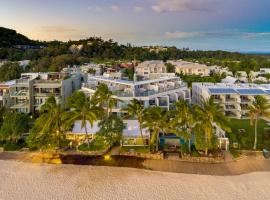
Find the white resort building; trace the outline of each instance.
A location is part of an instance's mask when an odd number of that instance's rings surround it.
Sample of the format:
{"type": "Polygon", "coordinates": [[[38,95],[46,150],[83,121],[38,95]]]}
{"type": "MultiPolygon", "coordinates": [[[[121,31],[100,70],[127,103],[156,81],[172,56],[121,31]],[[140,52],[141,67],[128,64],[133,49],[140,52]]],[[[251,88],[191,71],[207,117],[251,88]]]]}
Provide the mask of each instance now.
{"type": "Polygon", "coordinates": [[[227,116],[237,118],[244,118],[248,117],[248,108],[250,104],[254,101],[254,97],[260,95],[265,97],[270,101],[270,84],[235,84],[215,83],[217,84],[211,83],[192,83],[192,103],[202,105],[204,100],[209,98],[212,96],[215,102],[219,104],[224,110],[224,114],[227,116]]]}
{"type": "Polygon", "coordinates": [[[163,61],[158,60],[154,60],[152,61],[146,61],[139,64],[139,65],[135,67],[135,71],[137,75],[143,77],[148,78],[152,78],[150,77],[157,75],[155,74],[159,74],[166,73],[167,72],[166,67],[163,61]]]}
{"type": "Polygon", "coordinates": [[[183,74],[188,75],[196,75],[205,76],[209,76],[209,70],[208,66],[207,66],[203,64],[196,63],[184,61],[183,60],[180,60],[176,61],[169,61],[167,62],[175,66],[175,73],[183,74]]]}
{"type": "Polygon", "coordinates": [[[115,113],[124,112],[122,108],[126,108],[132,99],[136,99],[142,102],[145,107],[154,106],[154,105],[162,107],[169,110],[172,104],[177,101],[181,98],[186,100],[190,103],[190,92],[185,83],[183,83],[179,77],[173,76],[168,76],[164,75],[159,77],[159,78],[140,81],[130,81],[126,80],[109,78],[102,76],[89,76],[87,83],[83,84],[82,89],[86,94],[92,95],[96,90],[98,85],[102,83],[106,84],[113,93],[115,99],[119,100],[112,111],[115,113]]]}

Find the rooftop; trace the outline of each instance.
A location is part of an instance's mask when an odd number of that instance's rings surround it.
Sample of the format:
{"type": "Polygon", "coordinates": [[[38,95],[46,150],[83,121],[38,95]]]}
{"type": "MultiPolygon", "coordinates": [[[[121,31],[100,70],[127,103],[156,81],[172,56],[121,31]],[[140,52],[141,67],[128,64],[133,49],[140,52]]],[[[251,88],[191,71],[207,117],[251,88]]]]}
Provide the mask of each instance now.
{"type": "Polygon", "coordinates": [[[149,84],[164,81],[176,80],[180,78],[176,77],[161,77],[157,79],[152,79],[140,81],[132,81],[120,79],[115,79],[107,77],[101,76],[93,76],[89,78],[92,79],[98,80],[102,81],[105,81],[113,83],[121,84],[129,86],[135,86],[149,84]]]}
{"type": "Polygon", "coordinates": [[[210,83],[193,83],[194,85],[198,85],[202,87],[207,88],[210,93],[213,94],[231,94],[250,95],[266,95],[270,94],[270,84],[237,84],[227,83],[229,84],[223,83],[216,83],[218,84],[210,83]]]}

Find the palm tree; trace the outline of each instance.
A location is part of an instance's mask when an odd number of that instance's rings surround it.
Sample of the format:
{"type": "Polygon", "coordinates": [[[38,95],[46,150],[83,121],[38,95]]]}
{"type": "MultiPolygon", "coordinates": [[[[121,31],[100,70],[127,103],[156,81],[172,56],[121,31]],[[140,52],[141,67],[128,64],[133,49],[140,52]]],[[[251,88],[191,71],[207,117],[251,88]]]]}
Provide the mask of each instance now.
{"type": "Polygon", "coordinates": [[[132,99],[130,103],[128,105],[126,109],[129,115],[129,116],[134,117],[136,117],[138,119],[140,132],[143,143],[144,145],[144,140],[142,131],[142,127],[144,114],[144,109],[141,103],[136,99],[132,99]]]}
{"type": "Polygon", "coordinates": [[[165,110],[160,107],[154,106],[156,107],[150,107],[145,109],[143,117],[144,117],[143,126],[143,127],[147,127],[150,130],[152,130],[151,139],[151,144],[156,146],[155,147],[156,151],[158,151],[158,144],[159,134],[160,132],[164,134],[167,127],[167,125],[166,120],[164,120],[166,115],[165,114],[165,110]]]}
{"type": "Polygon", "coordinates": [[[191,150],[191,143],[192,129],[195,123],[195,119],[194,119],[192,107],[190,107],[186,101],[182,99],[179,100],[179,101],[175,103],[175,111],[173,111],[173,118],[171,121],[171,125],[172,131],[176,133],[176,135],[178,135],[184,137],[189,143],[189,153],[191,150]]]}
{"type": "MultiPolygon", "coordinates": [[[[65,118],[67,119],[67,123],[69,126],[73,124],[76,120],[81,120],[81,128],[85,128],[85,135],[87,142],[88,148],[90,145],[90,143],[87,130],[87,120],[90,124],[92,128],[93,127],[93,123],[97,120],[98,116],[98,114],[102,113],[102,110],[93,104],[90,98],[89,98],[82,92],[76,92],[70,97],[69,101],[70,111],[66,113],[65,118]]],[[[93,140],[93,136],[92,134],[92,138],[93,140]]]]}
{"type": "Polygon", "coordinates": [[[105,107],[106,109],[106,118],[107,116],[107,119],[110,114],[113,107],[116,103],[117,102],[115,98],[113,98],[113,94],[109,89],[107,85],[102,83],[98,86],[93,98],[101,105],[105,107]]]}
{"type": "Polygon", "coordinates": [[[42,127],[40,131],[39,132],[43,134],[43,133],[48,132],[53,133],[58,145],[58,147],[60,146],[60,142],[63,131],[64,124],[63,115],[64,111],[62,107],[59,103],[57,103],[55,98],[54,96],[50,96],[42,106],[41,105],[40,113],[43,113],[37,120],[40,125],[43,125],[40,127],[42,127]]]}
{"type": "Polygon", "coordinates": [[[207,156],[209,147],[208,146],[211,141],[214,131],[214,124],[215,124],[224,130],[230,132],[230,128],[227,126],[228,120],[229,119],[225,116],[223,111],[219,105],[220,104],[215,104],[214,101],[213,97],[210,97],[210,98],[204,101],[202,107],[195,107],[195,115],[196,124],[194,130],[198,133],[204,133],[205,153],[207,156]]]}
{"type": "Polygon", "coordinates": [[[257,131],[258,121],[259,119],[264,117],[266,118],[270,118],[270,105],[265,97],[261,96],[257,96],[256,95],[255,100],[249,107],[249,111],[250,121],[252,125],[254,122],[255,127],[254,144],[253,149],[255,150],[257,147],[257,131]]]}

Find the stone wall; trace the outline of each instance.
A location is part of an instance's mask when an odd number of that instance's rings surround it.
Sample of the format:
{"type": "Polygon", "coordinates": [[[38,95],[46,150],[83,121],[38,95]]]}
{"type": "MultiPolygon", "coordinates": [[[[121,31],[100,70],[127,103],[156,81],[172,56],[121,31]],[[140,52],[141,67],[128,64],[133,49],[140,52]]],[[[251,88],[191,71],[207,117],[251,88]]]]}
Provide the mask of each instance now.
{"type": "Polygon", "coordinates": [[[129,156],[142,158],[149,159],[155,159],[159,160],[164,159],[163,154],[164,153],[159,153],[161,152],[153,154],[151,153],[147,153],[131,152],[121,152],[120,155],[123,156],[129,156]]]}
{"type": "Polygon", "coordinates": [[[224,162],[224,156],[218,157],[200,157],[186,156],[182,156],[180,159],[180,161],[192,162],[205,163],[220,163],[224,162]]]}

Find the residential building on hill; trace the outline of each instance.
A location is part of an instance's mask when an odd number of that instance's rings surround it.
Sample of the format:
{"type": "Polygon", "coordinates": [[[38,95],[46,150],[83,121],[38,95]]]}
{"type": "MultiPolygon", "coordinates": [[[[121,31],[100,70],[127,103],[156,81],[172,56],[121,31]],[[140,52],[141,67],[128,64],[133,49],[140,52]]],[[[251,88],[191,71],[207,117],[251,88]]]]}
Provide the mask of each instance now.
{"type": "Polygon", "coordinates": [[[192,83],[192,103],[197,104],[203,106],[203,101],[213,96],[215,102],[219,104],[223,109],[226,116],[237,118],[248,118],[249,106],[255,100],[255,96],[262,95],[270,101],[270,84],[242,84],[210,83],[192,83]]]}
{"type": "Polygon", "coordinates": [[[146,61],[139,64],[139,65],[135,67],[135,73],[139,76],[147,78],[150,78],[151,74],[158,74],[165,73],[167,72],[166,67],[163,61],[155,60],[151,61],[146,61]]]}
{"type": "Polygon", "coordinates": [[[208,66],[207,66],[203,64],[196,63],[184,61],[183,60],[180,60],[176,61],[169,61],[167,62],[175,66],[175,73],[183,74],[188,75],[196,75],[205,76],[209,76],[209,72],[208,66]]]}

